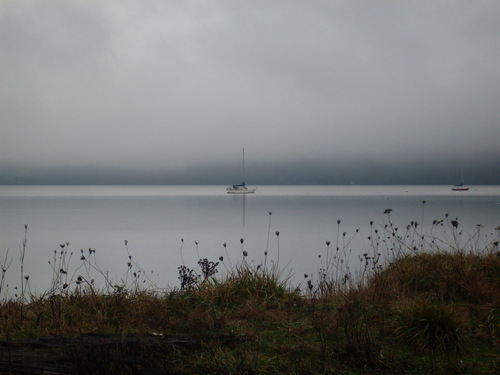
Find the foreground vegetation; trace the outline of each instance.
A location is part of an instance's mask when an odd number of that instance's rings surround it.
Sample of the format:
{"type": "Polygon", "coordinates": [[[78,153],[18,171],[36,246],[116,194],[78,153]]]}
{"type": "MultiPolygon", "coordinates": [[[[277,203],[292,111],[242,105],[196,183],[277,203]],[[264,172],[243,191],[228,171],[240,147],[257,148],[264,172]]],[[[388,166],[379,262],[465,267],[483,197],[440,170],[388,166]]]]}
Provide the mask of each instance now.
{"type": "MultiPolygon", "coordinates": [[[[54,268],[54,280],[48,292],[40,296],[28,295],[28,281],[14,297],[2,299],[0,309],[0,338],[4,340],[22,339],[49,336],[80,337],[87,334],[151,337],[158,338],[158,345],[132,349],[124,344],[86,347],[78,342],[65,348],[64,353],[72,362],[76,373],[152,373],[189,374],[429,374],[496,374],[500,369],[498,350],[500,262],[497,236],[480,249],[474,238],[468,238],[464,245],[458,242],[458,224],[450,223],[450,242],[443,247],[435,235],[414,236],[417,225],[408,226],[404,235],[400,235],[390,222],[373,237],[370,251],[360,256],[360,268],[354,275],[345,266],[342,258],[330,255],[329,242],[317,280],[306,274],[303,288],[293,287],[280,271],[277,263],[254,265],[246,261],[246,254],[225,273],[217,274],[223,263],[200,259],[197,269],[179,266],[180,288],[168,291],[146,288],[137,265],[129,256],[129,282],[100,289],[82,274],[68,279],[63,258],[66,247],[63,243],[54,268]],[[191,343],[189,347],[161,344],[161,337],[183,338],[191,343]],[[383,262],[380,256],[382,252],[388,253],[383,262]]],[[[82,269],[98,269],[90,260],[94,252],[81,255],[82,269]]],[[[336,254],[341,254],[345,248],[336,248],[336,254]]]]}

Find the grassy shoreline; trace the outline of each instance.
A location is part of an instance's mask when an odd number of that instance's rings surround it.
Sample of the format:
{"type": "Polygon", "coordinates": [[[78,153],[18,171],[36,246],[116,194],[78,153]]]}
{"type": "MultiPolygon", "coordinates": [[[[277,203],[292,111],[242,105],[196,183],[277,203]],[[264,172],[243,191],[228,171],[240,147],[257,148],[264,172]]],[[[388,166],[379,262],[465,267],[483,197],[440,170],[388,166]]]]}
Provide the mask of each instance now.
{"type": "MultiPolygon", "coordinates": [[[[183,265],[179,267],[180,288],[165,291],[148,287],[146,275],[129,255],[129,271],[120,285],[110,284],[100,290],[90,278],[90,270],[101,272],[93,258],[95,252],[82,253],[77,272],[69,272],[67,246],[61,243],[61,251],[54,256],[54,279],[48,291],[41,295],[29,295],[29,278],[20,270],[23,286],[17,295],[0,301],[0,340],[14,340],[54,336],[80,338],[89,335],[124,337],[157,337],[157,343],[140,343],[133,351],[123,340],[110,345],[94,345],[81,341],[67,345],[61,353],[71,361],[75,373],[129,374],[162,372],[173,374],[425,374],[493,374],[499,371],[498,339],[500,290],[500,259],[497,235],[483,245],[474,237],[459,242],[458,222],[450,220],[449,236],[440,237],[434,232],[423,236],[412,222],[401,235],[390,220],[381,231],[372,233],[372,248],[360,258],[360,268],[354,272],[345,267],[345,256],[334,256],[328,242],[317,280],[306,274],[303,289],[292,286],[275,261],[255,266],[246,260],[242,242],[242,259],[221,273],[223,258],[219,263],[200,258],[196,270],[183,265]],[[184,338],[196,343],[187,349],[178,346],[161,344],[161,338],[184,338]]],[[[26,239],[20,247],[20,257],[26,256],[26,239]]],[[[342,254],[343,248],[337,248],[335,254],[342,254]]],[[[435,222],[437,228],[444,222],[435,222]]]]}

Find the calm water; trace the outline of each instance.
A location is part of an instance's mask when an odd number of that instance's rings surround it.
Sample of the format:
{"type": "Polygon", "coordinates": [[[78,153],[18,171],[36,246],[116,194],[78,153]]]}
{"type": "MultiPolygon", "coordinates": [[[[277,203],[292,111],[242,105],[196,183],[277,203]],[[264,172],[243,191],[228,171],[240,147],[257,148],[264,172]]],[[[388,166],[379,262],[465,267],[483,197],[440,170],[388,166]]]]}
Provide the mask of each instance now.
{"type": "Polygon", "coordinates": [[[124,240],[128,241],[128,251],[159,287],[178,285],[178,266],[184,261],[187,266],[195,267],[198,256],[216,261],[223,255],[227,265],[242,260],[240,238],[244,238],[243,248],[248,252],[248,262],[261,263],[267,248],[270,258],[276,260],[279,246],[281,266],[292,272],[294,280],[302,281],[304,273],[315,274],[320,266],[318,254],[325,254],[326,241],[337,244],[337,220],[341,220],[339,231],[346,233],[345,239],[354,238],[349,247],[354,259],[365,251],[369,245],[370,221],[378,228],[388,222],[383,210],[391,208],[391,220],[402,228],[411,221],[423,222],[423,227],[430,229],[433,219],[443,219],[447,212],[451,218],[459,217],[460,229],[472,233],[477,231],[477,224],[482,224],[481,233],[497,235],[496,227],[500,225],[500,186],[478,186],[465,193],[452,192],[449,186],[260,186],[254,195],[240,196],[226,194],[223,186],[40,186],[19,187],[3,186],[0,190],[0,261],[4,262],[7,251],[12,263],[6,275],[11,285],[19,284],[19,248],[24,236],[24,225],[28,223],[28,238],[25,262],[25,274],[29,274],[31,290],[46,291],[52,277],[52,269],[48,262],[61,243],[69,242],[69,249],[75,253],[70,264],[75,269],[80,263],[80,249],[95,248],[98,264],[117,280],[127,272],[128,255],[124,240]],[[280,231],[279,242],[275,231],[280,231]],[[361,231],[355,236],[356,228],[361,231]]]}

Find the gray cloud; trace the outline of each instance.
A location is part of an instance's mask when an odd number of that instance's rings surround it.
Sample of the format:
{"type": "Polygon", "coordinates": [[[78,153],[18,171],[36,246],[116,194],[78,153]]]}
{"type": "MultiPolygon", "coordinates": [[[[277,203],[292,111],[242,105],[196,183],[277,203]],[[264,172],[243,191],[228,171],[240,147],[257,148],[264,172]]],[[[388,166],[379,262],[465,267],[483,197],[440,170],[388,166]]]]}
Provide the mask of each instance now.
{"type": "MultiPolygon", "coordinates": [[[[209,1],[55,1],[35,2],[19,0],[0,3],[0,166],[9,181],[29,181],[35,170],[56,171],[81,169],[81,175],[106,170],[125,175],[145,171],[166,176],[162,181],[197,181],[189,172],[200,174],[203,169],[225,181],[227,171],[239,168],[241,148],[246,147],[249,162],[254,164],[256,179],[277,181],[265,177],[274,169],[293,171],[293,165],[308,165],[283,176],[283,181],[323,181],[322,169],[358,169],[367,159],[376,166],[397,165],[405,171],[418,167],[424,170],[466,168],[485,171],[475,181],[492,183],[491,175],[500,175],[498,167],[484,169],[484,161],[499,160],[500,78],[500,4],[496,1],[457,1],[451,7],[446,1],[346,1],[209,1]]],[[[417,177],[434,181],[432,174],[418,173],[417,177]]]]}

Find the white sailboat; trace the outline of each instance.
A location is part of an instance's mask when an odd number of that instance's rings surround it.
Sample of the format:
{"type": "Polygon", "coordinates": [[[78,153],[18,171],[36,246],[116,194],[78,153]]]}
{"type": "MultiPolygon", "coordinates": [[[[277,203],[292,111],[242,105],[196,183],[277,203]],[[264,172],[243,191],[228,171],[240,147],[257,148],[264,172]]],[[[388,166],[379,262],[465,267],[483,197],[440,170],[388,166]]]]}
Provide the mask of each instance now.
{"type": "Polygon", "coordinates": [[[237,184],[227,188],[227,190],[226,190],[228,194],[245,194],[254,193],[256,190],[256,188],[250,188],[246,186],[245,181],[245,153],[243,148],[243,180],[242,184],[237,184]]]}

